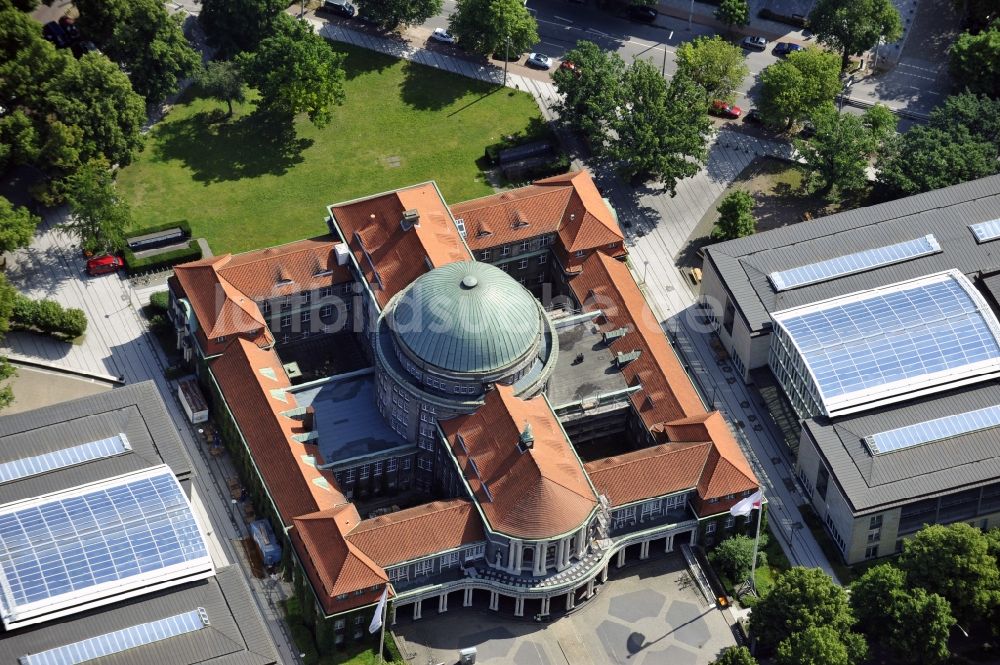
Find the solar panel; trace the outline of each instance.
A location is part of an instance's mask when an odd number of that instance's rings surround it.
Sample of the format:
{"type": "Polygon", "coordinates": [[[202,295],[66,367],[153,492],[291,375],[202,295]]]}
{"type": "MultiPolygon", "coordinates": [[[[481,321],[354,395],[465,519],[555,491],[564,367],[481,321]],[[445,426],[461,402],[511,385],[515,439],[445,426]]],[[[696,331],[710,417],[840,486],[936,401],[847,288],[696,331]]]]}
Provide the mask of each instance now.
{"type": "Polygon", "coordinates": [[[35,456],[21,458],[0,464],[0,484],[36,475],[49,471],[79,464],[96,459],[114,456],[132,450],[124,434],[119,434],[114,436],[35,456]]]}
{"type": "Polygon", "coordinates": [[[889,265],[940,252],[941,247],[932,233],[922,237],[887,246],[870,249],[782,271],[769,273],[769,279],[776,291],[783,291],[889,265]]]}
{"type": "Polygon", "coordinates": [[[968,226],[975,236],[978,243],[985,243],[1000,238],[1000,219],[996,219],[985,222],[972,224],[968,226]]]}
{"type": "Polygon", "coordinates": [[[890,397],[981,376],[985,378],[1000,371],[1000,324],[965,276],[955,270],[936,275],[778,313],[773,317],[780,330],[771,348],[778,364],[814,385],[827,416],[834,410],[890,397]],[[800,355],[803,363],[782,359],[782,355],[800,355]],[[786,349],[782,344],[785,335],[791,338],[793,350],[786,349]],[[795,369],[803,364],[807,372],[795,369]]]}
{"type": "Polygon", "coordinates": [[[24,655],[18,658],[20,665],[74,665],[192,632],[199,630],[209,625],[207,615],[203,607],[192,611],[158,620],[137,625],[38,653],[24,655]]]}
{"type": "Polygon", "coordinates": [[[944,417],[872,435],[864,439],[873,455],[879,455],[990,428],[1000,426],[1000,404],[981,409],[944,417]]]}
{"type": "Polygon", "coordinates": [[[0,616],[7,628],[35,622],[170,585],[209,576],[215,572],[204,541],[185,494],[169,467],[161,466],[40,498],[14,503],[0,509],[0,616]]]}

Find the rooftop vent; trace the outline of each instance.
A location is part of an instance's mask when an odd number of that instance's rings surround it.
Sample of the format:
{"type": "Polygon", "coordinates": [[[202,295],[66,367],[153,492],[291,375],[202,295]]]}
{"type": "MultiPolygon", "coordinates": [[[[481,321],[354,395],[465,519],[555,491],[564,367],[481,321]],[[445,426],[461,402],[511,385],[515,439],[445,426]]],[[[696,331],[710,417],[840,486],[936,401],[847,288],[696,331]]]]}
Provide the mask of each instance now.
{"type": "Polygon", "coordinates": [[[603,340],[605,344],[609,344],[614,341],[625,336],[629,330],[625,327],[621,327],[616,329],[603,333],[603,340]]]}
{"type": "Polygon", "coordinates": [[[641,353],[639,350],[633,350],[624,354],[620,352],[616,354],[616,365],[620,368],[637,359],[641,353]]]}
{"type": "Polygon", "coordinates": [[[459,232],[463,239],[467,237],[467,230],[465,224],[464,218],[456,218],[454,221],[457,228],[459,232]]]}
{"type": "Polygon", "coordinates": [[[533,448],[534,440],[532,427],[530,423],[526,422],[524,428],[519,436],[518,449],[522,453],[533,448]]]}
{"type": "Polygon", "coordinates": [[[409,209],[404,212],[400,224],[401,227],[404,232],[409,230],[414,227],[419,226],[419,211],[415,209],[409,209]]]}

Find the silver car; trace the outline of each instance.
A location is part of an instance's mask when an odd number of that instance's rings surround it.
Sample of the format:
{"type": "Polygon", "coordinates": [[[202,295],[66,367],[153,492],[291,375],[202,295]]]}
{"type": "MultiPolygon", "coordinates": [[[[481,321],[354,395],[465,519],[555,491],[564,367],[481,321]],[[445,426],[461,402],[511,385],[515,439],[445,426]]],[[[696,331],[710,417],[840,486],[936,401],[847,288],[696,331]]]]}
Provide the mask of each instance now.
{"type": "Polygon", "coordinates": [[[447,44],[455,44],[457,39],[443,28],[436,28],[431,35],[431,39],[440,43],[447,44]]]}
{"type": "Polygon", "coordinates": [[[530,53],[526,62],[527,67],[528,66],[546,70],[550,69],[552,65],[552,59],[548,56],[542,53],[530,53]]]}

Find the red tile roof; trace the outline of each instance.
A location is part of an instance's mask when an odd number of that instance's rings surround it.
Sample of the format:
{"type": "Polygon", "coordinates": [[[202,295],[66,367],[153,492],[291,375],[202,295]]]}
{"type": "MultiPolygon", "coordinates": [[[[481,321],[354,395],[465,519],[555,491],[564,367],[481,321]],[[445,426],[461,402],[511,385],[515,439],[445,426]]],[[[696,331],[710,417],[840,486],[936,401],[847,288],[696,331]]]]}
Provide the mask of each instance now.
{"type": "Polygon", "coordinates": [[[456,498],[426,504],[371,519],[362,520],[347,536],[348,541],[367,555],[380,566],[386,567],[481,541],[485,538],[479,514],[470,500],[456,498]]]}
{"type": "Polygon", "coordinates": [[[624,239],[619,227],[611,212],[587,171],[577,171],[544,179],[535,182],[535,186],[550,187],[559,187],[572,186],[572,192],[559,229],[559,235],[563,248],[568,252],[604,247],[612,243],[621,243],[624,239]]]}
{"type": "Polygon", "coordinates": [[[291,293],[317,289],[335,284],[351,281],[352,277],[347,266],[337,266],[335,247],[339,242],[331,235],[323,236],[232,256],[218,267],[219,274],[237,289],[251,299],[258,301],[291,293]]]}
{"type": "Polygon", "coordinates": [[[291,385],[274,350],[264,350],[243,339],[237,339],[227,348],[226,353],[212,360],[210,367],[229,408],[239,425],[255,463],[285,525],[291,525],[293,518],[346,503],[348,499],[338,490],[332,473],[318,470],[309,460],[317,454],[316,447],[301,443],[291,438],[298,430],[299,423],[280,414],[296,407],[294,395],[285,391],[291,385]]]}
{"type": "Polygon", "coordinates": [[[266,328],[266,323],[255,302],[218,275],[218,268],[229,261],[229,255],[199,260],[176,266],[173,271],[176,280],[191,304],[200,327],[207,338],[211,339],[238,334],[252,333],[266,328]]]}
{"type": "Polygon", "coordinates": [[[428,270],[453,262],[473,259],[434,183],[427,183],[329,207],[335,222],[381,307],[395,294],[428,270]],[[419,224],[406,232],[400,225],[404,211],[415,209],[419,214],[419,224]],[[374,267],[365,256],[365,252],[371,257],[374,267]]]}
{"type": "Polygon", "coordinates": [[[707,443],[675,443],[660,445],[590,462],[585,465],[589,477],[600,494],[607,496],[612,506],[620,506],[650,498],[692,489],[701,477],[712,446],[707,443]]]}
{"type": "Polygon", "coordinates": [[[701,441],[711,441],[713,445],[706,462],[706,468],[698,484],[699,496],[704,499],[721,498],[731,494],[735,494],[759,487],[759,482],[720,412],[715,411],[665,424],[664,431],[670,440],[701,441]]]}
{"type": "Polygon", "coordinates": [[[540,396],[527,401],[515,397],[512,387],[499,385],[486,396],[485,403],[476,413],[442,422],[442,427],[468,483],[493,530],[519,538],[551,538],[581,527],[597,504],[597,498],[572,447],[547,402],[540,396]],[[534,440],[531,449],[521,453],[517,444],[526,424],[530,424],[534,440]]]}
{"type": "Polygon", "coordinates": [[[704,407],[681,364],[667,340],[659,323],[625,264],[597,252],[585,260],[583,272],[570,281],[570,286],[585,311],[601,310],[604,315],[596,320],[603,332],[624,328],[629,332],[609,344],[612,353],[626,353],[636,350],[640,351],[639,357],[622,368],[622,375],[630,386],[641,382],[642,389],[632,395],[633,404],[648,428],[656,424],[704,413],[704,407]]]}

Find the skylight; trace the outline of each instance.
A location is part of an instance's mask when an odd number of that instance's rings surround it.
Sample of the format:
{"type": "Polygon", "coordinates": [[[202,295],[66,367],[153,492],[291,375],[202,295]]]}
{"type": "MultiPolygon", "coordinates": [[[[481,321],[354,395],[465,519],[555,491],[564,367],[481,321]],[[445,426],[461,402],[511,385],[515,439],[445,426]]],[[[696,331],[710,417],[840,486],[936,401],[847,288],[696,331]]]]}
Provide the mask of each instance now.
{"type": "Polygon", "coordinates": [[[970,230],[972,231],[978,243],[983,243],[995,240],[1000,238],[1000,218],[988,221],[969,225],[970,230]]]}
{"type": "Polygon", "coordinates": [[[1000,426],[1000,405],[995,405],[985,408],[935,419],[875,434],[864,439],[873,455],[879,455],[909,448],[995,427],[1000,426]]]}
{"type": "Polygon", "coordinates": [[[123,433],[111,437],[33,456],[21,458],[0,464],[0,484],[83,463],[92,460],[119,455],[132,449],[123,433]]]}

